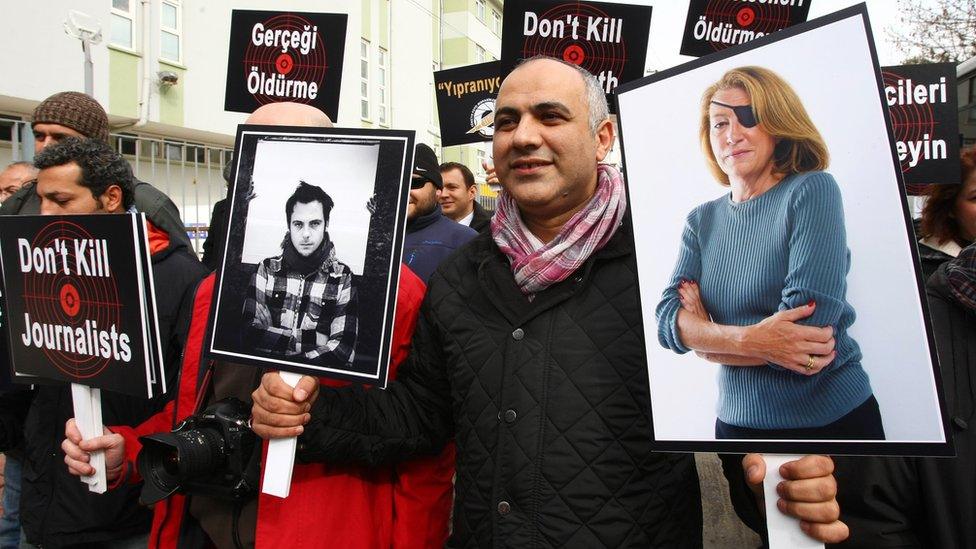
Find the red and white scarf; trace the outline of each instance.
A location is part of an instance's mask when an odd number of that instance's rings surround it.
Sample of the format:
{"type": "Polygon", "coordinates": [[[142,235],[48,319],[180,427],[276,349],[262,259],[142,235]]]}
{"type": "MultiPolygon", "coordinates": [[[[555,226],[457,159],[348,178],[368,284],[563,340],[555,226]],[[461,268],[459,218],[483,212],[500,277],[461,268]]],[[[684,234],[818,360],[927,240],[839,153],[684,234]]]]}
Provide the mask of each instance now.
{"type": "Polygon", "coordinates": [[[621,223],[626,209],[626,196],[622,177],[619,171],[608,165],[600,164],[598,168],[598,181],[595,193],[587,205],[575,214],[562,228],[555,238],[538,249],[534,247],[514,199],[503,191],[499,197],[496,211],[491,222],[491,233],[496,244],[509,259],[515,280],[522,292],[527,295],[533,294],[567,278],[574,272],[595,252],[603,248],[612,237],[621,223]]]}

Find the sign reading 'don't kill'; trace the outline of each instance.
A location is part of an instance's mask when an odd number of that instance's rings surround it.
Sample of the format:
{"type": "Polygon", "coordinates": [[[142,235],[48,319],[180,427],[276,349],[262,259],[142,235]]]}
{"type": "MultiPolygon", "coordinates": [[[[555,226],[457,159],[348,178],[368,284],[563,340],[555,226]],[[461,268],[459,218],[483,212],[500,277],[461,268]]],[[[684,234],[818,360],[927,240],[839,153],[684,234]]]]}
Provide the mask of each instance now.
{"type": "Polygon", "coordinates": [[[889,111],[896,150],[906,184],[912,185],[960,183],[961,171],[959,152],[960,145],[959,136],[957,100],[956,67],[953,63],[940,63],[881,67],[885,96],[889,111]]]}
{"type": "Polygon", "coordinates": [[[0,216],[0,264],[5,292],[4,328],[15,375],[70,382],[148,398],[166,391],[157,325],[144,215],[109,215],[37,216],[0,216]]]}
{"type": "Polygon", "coordinates": [[[679,54],[697,57],[707,55],[735,45],[741,44],[807,20],[811,0],[691,0],[679,54]]]}
{"type": "Polygon", "coordinates": [[[262,105],[277,102],[294,102],[312,105],[324,111],[334,122],[337,118],[347,19],[346,14],[233,10],[230,37],[224,110],[250,113],[262,105]]]}
{"type": "Polygon", "coordinates": [[[552,56],[580,66],[596,76],[608,95],[620,84],[641,78],[644,72],[652,9],[648,6],[579,1],[527,0],[506,0],[504,7],[501,53],[502,75],[507,74],[520,60],[538,55],[552,56]]]}
{"type": "Polygon", "coordinates": [[[495,61],[434,72],[436,96],[442,146],[448,146],[488,141],[492,140],[493,130],[492,124],[496,98],[501,79],[500,72],[500,62],[495,61]]]}

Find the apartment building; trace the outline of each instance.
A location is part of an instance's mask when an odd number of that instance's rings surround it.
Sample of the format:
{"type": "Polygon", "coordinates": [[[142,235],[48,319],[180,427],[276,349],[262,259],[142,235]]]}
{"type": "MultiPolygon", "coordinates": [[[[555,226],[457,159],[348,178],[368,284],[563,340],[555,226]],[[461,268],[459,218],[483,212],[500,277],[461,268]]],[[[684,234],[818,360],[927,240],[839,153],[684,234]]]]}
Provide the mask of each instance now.
{"type": "Polygon", "coordinates": [[[65,90],[85,91],[85,57],[80,40],[65,28],[99,30],[101,40],[91,46],[93,96],[108,110],[114,145],[131,162],[138,178],[151,182],[173,198],[197,246],[204,240],[213,204],[226,195],[220,172],[232,149],[236,127],[247,115],[223,110],[232,9],[343,13],[348,15],[337,126],[413,129],[418,140],[432,145],[447,160],[460,161],[477,168],[491,146],[450,147],[441,151],[432,72],[437,70],[499,57],[502,3],[497,0],[287,0],[272,3],[262,0],[45,0],[43,10],[31,3],[19,2],[5,6],[6,21],[15,21],[0,38],[0,68],[6,76],[0,82],[0,164],[33,158],[29,117],[35,106],[48,95],[65,90]]]}

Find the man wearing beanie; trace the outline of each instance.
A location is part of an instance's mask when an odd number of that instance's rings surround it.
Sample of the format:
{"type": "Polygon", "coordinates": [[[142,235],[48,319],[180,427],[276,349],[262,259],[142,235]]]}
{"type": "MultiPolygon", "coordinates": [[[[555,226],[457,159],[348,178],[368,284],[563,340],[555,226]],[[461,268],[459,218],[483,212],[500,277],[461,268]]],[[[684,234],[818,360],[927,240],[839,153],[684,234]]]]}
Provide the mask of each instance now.
{"type": "MultiPolygon", "coordinates": [[[[109,143],[109,127],[107,113],[96,100],[81,92],[67,91],[54,94],[40,103],[33,112],[31,123],[35,138],[35,154],[66,137],[87,137],[109,143]]],[[[167,196],[151,185],[133,178],[135,185],[135,207],[142,212],[158,227],[166,231],[174,241],[192,248],[178,210],[175,205],[167,196]]],[[[38,215],[40,203],[35,191],[35,185],[31,183],[24,186],[0,206],[0,215],[13,215],[17,214],[38,215]]]]}
{"type": "Polygon", "coordinates": [[[413,173],[407,213],[407,224],[404,245],[403,262],[426,283],[439,264],[456,249],[476,236],[477,232],[469,227],[456,223],[443,215],[438,200],[438,193],[443,187],[439,164],[433,150],[425,144],[417,143],[415,151],[415,166],[413,173]]]}

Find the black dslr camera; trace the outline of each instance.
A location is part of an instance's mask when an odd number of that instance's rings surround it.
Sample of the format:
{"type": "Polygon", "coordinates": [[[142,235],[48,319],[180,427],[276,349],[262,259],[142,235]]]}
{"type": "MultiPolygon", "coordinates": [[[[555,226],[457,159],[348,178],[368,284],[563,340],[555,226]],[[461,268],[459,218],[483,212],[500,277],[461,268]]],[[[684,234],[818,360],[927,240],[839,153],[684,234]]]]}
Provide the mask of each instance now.
{"type": "Polygon", "coordinates": [[[257,438],[248,425],[251,409],[237,398],[229,398],[217,402],[180,423],[172,432],[139,437],[143,447],[137,458],[137,467],[145,482],[139,499],[146,505],[162,500],[176,492],[204,495],[231,501],[241,501],[257,493],[258,461],[253,458],[257,438]]]}

